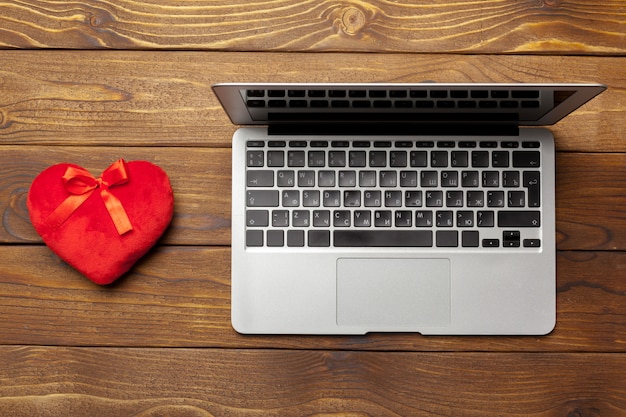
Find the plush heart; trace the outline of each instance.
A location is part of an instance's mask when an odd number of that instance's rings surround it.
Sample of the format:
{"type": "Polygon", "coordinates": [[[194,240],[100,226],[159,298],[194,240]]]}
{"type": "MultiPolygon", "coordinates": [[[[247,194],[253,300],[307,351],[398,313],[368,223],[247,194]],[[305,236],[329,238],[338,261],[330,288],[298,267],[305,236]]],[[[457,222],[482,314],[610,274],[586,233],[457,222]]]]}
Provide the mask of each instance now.
{"type": "Polygon", "coordinates": [[[100,178],[95,178],[86,170],[76,165],[65,163],[52,166],[40,173],[33,182],[29,191],[27,202],[30,218],[36,230],[50,249],[92,281],[100,285],[110,284],[129,270],[157,241],[167,228],[173,216],[173,193],[167,174],[159,167],[147,161],[125,161],[119,160],[106,169],[100,178]]]}

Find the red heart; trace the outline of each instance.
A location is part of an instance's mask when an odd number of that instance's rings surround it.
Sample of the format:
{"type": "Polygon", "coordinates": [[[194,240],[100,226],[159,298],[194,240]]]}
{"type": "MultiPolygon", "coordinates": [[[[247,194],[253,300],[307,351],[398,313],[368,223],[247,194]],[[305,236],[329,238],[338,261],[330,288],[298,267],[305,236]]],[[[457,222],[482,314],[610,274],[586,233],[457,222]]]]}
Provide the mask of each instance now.
{"type": "Polygon", "coordinates": [[[173,194],[167,174],[159,167],[147,161],[133,161],[126,163],[121,159],[112,165],[97,179],[79,166],[65,163],[52,166],[40,173],[33,182],[29,191],[27,202],[30,218],[36,230],[50,249],[92,281],[102,285],[111,283],[129,270],[157,241],[167,228],[173,216],[173,194]]]}

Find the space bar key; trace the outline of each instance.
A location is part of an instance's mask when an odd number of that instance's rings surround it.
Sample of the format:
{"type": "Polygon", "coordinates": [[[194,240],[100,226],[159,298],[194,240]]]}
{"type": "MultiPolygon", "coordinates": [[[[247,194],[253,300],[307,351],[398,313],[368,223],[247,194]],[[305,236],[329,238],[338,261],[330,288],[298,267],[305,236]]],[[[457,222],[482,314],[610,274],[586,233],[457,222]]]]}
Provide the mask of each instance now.
{"type": "Polygon", "coordinates": [[[428,230],[337,230],[333,232],[334,247],[431,247],[433,243],[433,238],[432,231],[428,230]]]}

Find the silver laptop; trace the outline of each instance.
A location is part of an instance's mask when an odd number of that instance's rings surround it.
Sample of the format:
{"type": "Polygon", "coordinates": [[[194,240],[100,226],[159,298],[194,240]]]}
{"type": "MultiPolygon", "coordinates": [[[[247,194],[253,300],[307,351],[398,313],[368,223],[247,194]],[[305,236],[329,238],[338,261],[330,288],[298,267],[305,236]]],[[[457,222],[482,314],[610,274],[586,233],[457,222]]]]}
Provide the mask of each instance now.
{"type": "Polygon", "coordinates": [[[604,90],[603,85],[573,84],[428,84],[218,84],[212,88],[234,124],[247,126],[235,131],[232,148],[232,324],[239,333],[274,334],[364,334],[370,332],[418,332],[422,334],[495,335],[548,334],[555,324],[555,149],[551,131],[536,126],[553,124],[604,90]]]}

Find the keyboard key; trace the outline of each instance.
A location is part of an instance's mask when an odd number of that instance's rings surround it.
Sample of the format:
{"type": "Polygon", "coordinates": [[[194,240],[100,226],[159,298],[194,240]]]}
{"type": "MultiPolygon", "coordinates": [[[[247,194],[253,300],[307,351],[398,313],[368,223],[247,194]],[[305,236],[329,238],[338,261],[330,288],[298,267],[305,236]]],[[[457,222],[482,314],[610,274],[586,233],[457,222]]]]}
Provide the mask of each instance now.
{"type": "Polygon", "coordinates": [[[330,225],[330,211],[326,210],[315,210],[313,213],[313,226],[316,227],[329,227],[330,225]]]}
{"type": "Polygon", "coordinates": [[[474,225],[474,212],[472,211],[460,210],[461,211],[457,211],[456,215],[457,219],[457,227],[473,227],[474,225]]]}
{"type": "Polygon", "coordinates": [[[246,172],[247,180],[247,187],[272,187],[274,184],[274,175],[272,171],[258,170],[250,170],[246,172]]]}
{"type": "Polygon", "coordinates": [[[393,167],[406,167],[407,165],[407,153],[404,151],[391,151],[389,155],[390,161],[390,166],[393,167]]]}
{"type": "Polygon", "coordinates": [[[290,247],[303,247],[305,243],[304,238],[304,231],[302,230],[289,230],[287,233],[287,246],[290,247]]]}
{"type": "Polygon", "coordinates": [[[381,207],[382,204],[381,191],[365,191],[364,194],[364,206],[367,207],[381,207]]]}
{"type": "Polygon", "coordinates": [[[482,191],[467,191],[467,206],[470,207],[484,207],[485,202],[484,199],[484,192],[482,191]]]}
{"type": "Polygon", "coordinates": [[[500,168],[504,168],[509,167],[509,152],[507,151],[494,151],[492,154],[492,167],[500,168]]]}
{"type": "Polygon", "coordinates": [[[284,234],[282,230],[268,230],[267,233],[267,246],[272,247],[280,247],[284,246],[284,234]]]}
{"type": "Polygon", "coordinates": [[[499,239],[483,239],[482,244],[483,248],[484,247],[496,248],[500,246],[500,242],[499,239]]]}
{"type": "Polygon", "coordinates": [[[540,151],[513,151],[513,167],[525,167],[536,168],[540,167],[540,151]]]}
{"type": "Polygon", "coordinates": [[[264,239],[263,238],[263,231],[261,230],[247,230],[246,233],[246,245],[249,247],[259,247],[263,246],[264,239]]]}
{"type": "Polygon", "coordinates": [[[249,227],[265,227],[269,225],[269,212],[266,210],[246,210],[246,225],[249,227]]]}
{"type": "Polygon", "coordinates": [[[380,186],[383,187],[396,187],[397,185],[397,172],[395,171],[380,171],[380,186]]]}
{"type": "Polygon", "coordinates": [[[282,191],[282,206],[285,207],[298,207],[300,203],[300,191],[296,190],[284,190],[286,191],[282,191]]]}
{"type": "Polygon", "coordinates": [[[479,245],[479,232],[477,231],[463,231],[462,234],[462,247],[478,247],[479,245]]]}
{"type": "Polygon", "coordinates": [[[421,171],[420,176],[420,181],[421,187],[437,187],[438,183],[438,175],[437,171],[421,171]]]}
{"type": "Polygon", "coordinates": [[[436,247],[458,247],[458,231],[437,231],[436,236],[436,247]]]}
{"type": "Polygon", "coordinates": [[[504,171],[503,174],[503,186],[509,188],[515,187],[519,187],[520,185],[520,175],[519,171],[504,171]]]}
{"type": "Polygon", "coordinates": [[[335,171],[329,171],[323,170],[325,171],[319,171],[318,174],[318,185],[321,187],[334,187],[335,185],[335,171]]]}
{"type": "Polygon", "coordinates": [[[432,151],[431,153],[431,157],[430,161],[431,163],[431,167],[447,167],[448,165],[448,152],[446,151],[432,151]]]}
{"type": "Polygon", "coordinates": [[[541,213],[538,211],[500,211],[498,214],[498,227],[540,227],[541,223],[541,213]]]}
{"type": "Polygon", "coordinates": [[[411,227],[412,225],[412,219],[413,215],[411,211],[405,210],[399,210],[395,212],[395,226],[398,227],[411,227]]]}
{"type": "Polygon", "coordinates": [[[308,154],[308,166],[311,167],[324,167],[325,165],[325,152],[323,151],[310,151],[308,154]]]}
{"type": "Polygon", "coordinates": [[[478,187],[480,183],[479,182],[479,172],[477,171],[463,171],[461,175],[461,181],[462,187],[478,187]]]}
{"type": "Polygon", "coordinates": [[[372,167],[386,167],[386,151],[370,151],[369,154],[369,166],[372,167]]]}
{"type": "Polygon", "coordinates": [[[308,233],[308,246],[313,247],[326,247],[330,246],[330,231],[326,230],[310,230],[308,233]]]}
{"type": "Polygon", "coordinates": [[[319,207],[320,205],[320,191],[314,190],[304,190],[306,191],[302,191],[302,203],[304,207],[319,207]]]}
{"type": "Polygon", "coordinates": [[[357,227],[370,227],[371,225],[371,211],[367,210],[358,210],[354,212],[354,226],[357,227]]]}
{"type": "Polygon", "coordinates": [[[323,192],[323,205],[326,207],[339,207],[341,204],[341,196],[340,191],[336,190],[329,190],[323,192]]]}
{"type": "Polygon", "coordinates": [[[294,187],[295,185],[295,172],[293,171],[286,171],[282,170],[277,172],[277,185],[280,187],[294,187]]]}
{"type": "Polygon", "coordinates": [[[459,167],[467,167],[468,165],[468,152],[466,151],[453,151],[451,154],[451,166],[456,168],[459,167]]]}
{"type": "Polygon", "coordinates": [[[292,225],[295,227],[308,227],[310,224],[310,212],[307,210],[294,210],[292,213],[292,225]]]}
{"type": "Polygon", "coordinates": [[[376,171],[359,171],[359,186],[362,187],[375,187],[376,185],[376,171]]]}
{"type": "Polygon", "coordinates": [[[540,247],[541,245],[541,240],[539,239],[524,239],[523,242],[523,246],[526,247],[530,248],[535,247],[540,247]]]}
{"type": "Polygon", "coordinates": [[[540,199],[541,201],[540,192],[540,176],[539,172],[533,171],[525,171],[523,174],[523,181],[524,187],[528,188],[528,207],[540,207],[540,199]]]}
{"type": "Polygon", "coordinates": [[[356,171],[339,171],[339,186],[342,187],[356,187],[357,183],[356,175],[356,171]]]}
{"type": "Polygon", "coordinates": [[[472,167],[488,167],[490,161],[489,156],[489,152],[487,151],[472,151],[472,167]]]}
{"type": "Polygon", "coordinates": [[[367,157],[365,151],[350,151],[349,154],[349,166],[352,167],[365,167],[366,165],[366,161],[367,157]]]}
{"type": "Polygon", "coordinates": [[[400,191],[385,191],[384,193],[385,203],[385,207],[401,207],[402,205],[402,192],[400,191]]]}
{"type": "Polygon", "coordinates": [[[305,165],[305,152],[303,151],[288,151],[287,156],[287,165],[290,167],[304,167],[305,165]]]}
{"type": "Polygon", "coordinates": [[[505,201],[504,192],[502,191],[489,191],[487,194],[487,206],[490,207],[504,207],[505,205],[505,201]]]}
{"type": "Polygon", "coordinates": [[[454,213],[451,211],[437,211],[436,214],[436,226],[439,227],[452,227],[454,224],[454,213]]]}
{"type": "Polygon", "coordinates": [[[408,207],[421,207],[423,203],[422,202],[422,191],[406,191],[405,194],[405,206],[408,207]]]}
{"type": "Polygon", "coordinates": [[[432,231],[428,230],[402,230],[398,231],[394,230],[337,230],[333,232],[334,246],[339,247],[432,247],[433,241],[432,231]]]}
{"type": "Polygon", "coordinates": [[[346,165],[346,155],[345,151],[329,151],[328,158],[328,163],[330,167],[345,167],[346,165]]]}
{"type": "Polygon", "coordinates": [[[247,196],[246,201],[248,207],[278,207],[279,203],[279,192],[275,190],[247,190],[247,196]]]}
{"type": "Polygon", "coordinates": [[[386,211],[375,211],[374,215],[375,221],[375,226],[378,227],[391,227],[392,225],[392,212],[390,211],[384,210],[386,211]]]}
{"type": "Polygon", "coordinates": [[[477,220],[476,222],[478,227],[494,227],[495,225],[494,216],[494,212],[492,211],[478,211],[477,214],[477,220]]]}
{"type": "Polygon", "coordinates": [[[427,152],[425,151],[411,151],[410,154],[410,166],[413,167],[426,167],[427,165],[427,152]]]}
{"type": "Polygon", "coordinates": [[[264,152],[259,150],[254,150],[256,151],[248,151],[247,154],[247,166],[250,167],[263,167],[264,165],[264,152]]]}
{"type": "Polygon", "coordinates": [[[456,191],[446,191],[445,196],[446,194],[446,207],[463,207],[463,191],[458,191],[454,190],[456,191]]]}
{"type": "Polygon", "coordinates": [[[421,211],[416,211],[415,218],[415,226],[418,227],[432,227],[433,225],[433,213],[432,211],[424,210],[419,210],[421,211]]]}
{"type": "Polygon", "coordinates": [[[347,207],[360,207],[361,205],[361,191],[357,190],[352,190],[348,191],[344,191],[344,206],[347,207]]]}
{"type": "Polygon", "coordinates": [[[272,226],[275,227],[288,227],[289,225],[289,221],[290,217],[289,212],[288,210],[274,210],[272,213],[272,226]]]}
{"type": "Polygon", "coordinates": [[[338,227],[350,227],[351,223],[351,212],[347,210],[335,210],[333,213],[333,226],[338,227]]]}
{"type": "Polygon", "coordinates": [[[524,191],[509,191],[508,194],[508,207],[525,207],[526,200],[524,191]]]}
{"type": "Polygon", "coordinates": [[[426,206],[429,207],[443,207],[443,192],[441,191],[428,191],[425,193],[426,197],[426,206]]]}
{"type": "Polygon", "coordinates": [[[400,186],[403,187],[418,187],[417,172],[415,171],[401,171],[400,174],[400,186]]]}
{"type": "Polygon", "coordinates": [[[441,174],[441,183],[442,187],[458,187],[459,183],[458,176],[458,171],[442,171],[441,174]]]}

